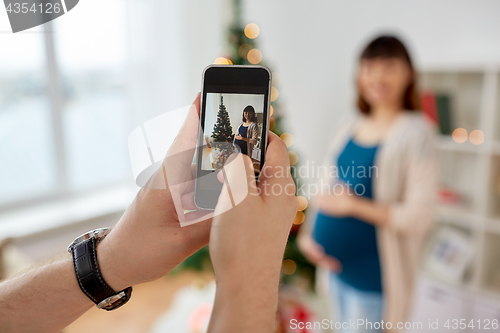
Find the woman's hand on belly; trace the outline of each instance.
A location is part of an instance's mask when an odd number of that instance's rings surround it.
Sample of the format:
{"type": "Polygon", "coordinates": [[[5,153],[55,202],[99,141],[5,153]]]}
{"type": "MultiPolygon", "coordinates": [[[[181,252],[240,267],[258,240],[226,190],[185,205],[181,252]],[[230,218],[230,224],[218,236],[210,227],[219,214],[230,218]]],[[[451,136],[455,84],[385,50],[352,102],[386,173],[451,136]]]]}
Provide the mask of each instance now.
{"type": "Polygon", "coordinates": [[[340,262],[334,257],[326,254],[322,246],[315,241],[309,234],[304,234],[299,236],[298,241],[298,246],[305,258],[311,263],[317,266],[321,266],[329,268],[332,271],[336,272],[337,274],[341,272],[342,266],[340,262]]]}

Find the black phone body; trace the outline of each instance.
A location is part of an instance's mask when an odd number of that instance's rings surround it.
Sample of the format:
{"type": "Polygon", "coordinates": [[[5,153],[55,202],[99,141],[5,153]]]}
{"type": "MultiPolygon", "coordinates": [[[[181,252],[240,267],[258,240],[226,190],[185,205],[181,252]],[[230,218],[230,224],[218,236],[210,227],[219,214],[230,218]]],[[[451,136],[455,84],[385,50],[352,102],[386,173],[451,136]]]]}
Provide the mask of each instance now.
{"type": "Polygon", "coordinates": [[[215,209],[222,185],[217,178],[217,174],[229,153],[236,151],[249,156],[252,160],[257,178],[264,163],[268,137],[270,110],[271,71],[263,66],[239,65],[208,65],[203,72],[200,106],[200,128],[196,158],[195,204],[202,209],[215,209]],[[251,145],[239,137],[253,139],[251,145]],[[249,117],[253,113],[254,117],[249,117]]]}

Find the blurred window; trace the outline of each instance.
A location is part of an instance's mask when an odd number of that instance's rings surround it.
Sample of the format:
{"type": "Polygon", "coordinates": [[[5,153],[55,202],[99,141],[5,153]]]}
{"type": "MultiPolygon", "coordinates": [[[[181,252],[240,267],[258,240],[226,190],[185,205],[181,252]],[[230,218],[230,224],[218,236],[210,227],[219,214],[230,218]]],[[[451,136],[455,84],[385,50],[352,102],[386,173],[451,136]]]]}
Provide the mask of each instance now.
{"type": "Polygon", "coordinates": [[[123,183],[131,174],[128,157],[127,138],[132,123],[127,91],[126,2],[119,0],[86,0],[78,3],[77,7],[63,16],[43,26],[12,34],[6,12],[0,9],[0,207],[6,207],[34,200],[76,194],[82,191],[123,183]]]}

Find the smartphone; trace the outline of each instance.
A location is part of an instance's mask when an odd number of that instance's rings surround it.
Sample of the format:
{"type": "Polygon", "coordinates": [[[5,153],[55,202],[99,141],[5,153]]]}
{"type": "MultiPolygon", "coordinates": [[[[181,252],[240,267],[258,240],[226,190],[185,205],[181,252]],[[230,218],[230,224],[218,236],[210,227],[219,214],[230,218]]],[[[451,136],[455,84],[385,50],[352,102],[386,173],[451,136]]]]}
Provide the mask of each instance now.
{"type": "Polygon", "coordinates": [[[252,160],[256,177],[258,177],[265,160],[269,126],[270,108],[271,73],[269,69],[263,66],[243,65],[210,65],[203,70],[202,83],[199,137],[196,160],[195,204],[201,209],[214,209],[223,185],[217,178],[217,174],[222,168],[230,154],[237,152],[248,155],[252,160]]]}

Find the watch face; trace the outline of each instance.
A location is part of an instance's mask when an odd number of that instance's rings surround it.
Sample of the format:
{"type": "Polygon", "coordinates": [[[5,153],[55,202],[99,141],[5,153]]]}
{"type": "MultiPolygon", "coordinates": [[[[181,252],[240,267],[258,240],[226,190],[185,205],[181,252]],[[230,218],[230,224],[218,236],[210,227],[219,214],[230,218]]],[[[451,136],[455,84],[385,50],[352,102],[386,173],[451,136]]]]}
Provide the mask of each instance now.
{"type": "Polygon", "coordinates": [[[109,228],[98,228],[100,229],[95,229],[86,233],[83,234],[76,238],[67,248],[68,252],[71,252],[71,248],[75,245],[79,243],[84,242],[83,241],[93,237],[98,241],[103,239],[103,238],[107,236],[111,229],[109,228]]]}

